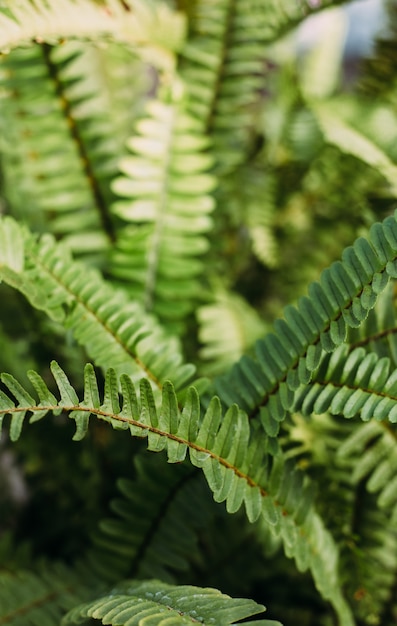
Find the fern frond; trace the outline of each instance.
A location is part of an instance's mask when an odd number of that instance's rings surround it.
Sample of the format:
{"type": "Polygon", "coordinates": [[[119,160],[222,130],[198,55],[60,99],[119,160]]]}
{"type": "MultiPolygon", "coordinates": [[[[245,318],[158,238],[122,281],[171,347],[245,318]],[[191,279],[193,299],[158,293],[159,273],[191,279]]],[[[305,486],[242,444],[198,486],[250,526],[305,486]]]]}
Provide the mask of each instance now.
{"type": "Polygon", "coordinates": [[[335,146],[344,153],[353,155],[382,174],[388,182],[390,186],[391,193],[396,197],[397,191],[396,180],[397,170],[397,166],[384,151],[362,132],[347,120],[343,118],[340,112],[343,106],[338,106],[338,103],[316,103],[312,108],[326,141],[335,146]]]}
{"type": "Polygon", "coordinates": [[[262,7],[262,17],[266,42],[270,43],[298,25],[302,20],[308,16],[339,5],[346,4],[350,0],[323,0],[319,2],[311,0],[259,0],[258,4],[262,7]]]}
{"type": "Polygon", "coordinates": [[[155,387],[161,388],[162,381],[171,376],[177,388],[181,388],[194,372],[194,367],[183,363],[177,339],[167,337],[156,321],[143,310],[138,303],[130,301],[126,295],[116,290],[103,280],[96,270],[87,268],[82,262],[73,261],[68,251],[49,236],[44,236],[38,241],[11,218],[5,218],[0,221],[0,236],[3,240],[12,232],[14,239],[0,249],[0,278],[23,293],[34,306],[72,330],[76,339],[85,349],[98,366],[105,367],[111,366],[135,378],[143,376],[149,378],[155,387]],[[25,256],[25,268],[20,266],[25,256]]]}
{"type": "Polygon", "coordinates": [[[344,548],[344,553],[341,558],[341,564],[342,576],[345,580],[345,589],[358,622],[369,625],[380,617],[379,624],[393,624],[396,606],[395,597],[395,587],[397,575],[397,533],[387,514],[376,507],[374,500],[364,493],[362,497],[357,499],[357,507],[355,521],[354,535],[344,548]]]}
{"type": "Polygon", "coordinates": [[[254,134],[255,106],[260,98],[260,91],[264,86],[263,70],[265,54],[260,18],[261,8],[255,0],[242,1],[224,0],[215,4],[208,0],[201,0],[193,13],[190,24],[191,36],[181,52],[182,60],[181,72],[187,87],[189,111],[200,121],[203,131],[209,134],[213,139],[218,168],[222,165],[222,170],[234,169],[244,158],[250,148],[254,134]]]}
{"type": "Polygon", "coordinates": [[[247,222],[252,243],[253,252],[259,261],[268,267],[272,267],[277,266],[278,262],[279,252],[274,231],[274,227],[276,208],[276,189],[275,178],[269,173],[266,178],[262,174],[258,177],[257,172],[251,172],[251,177],[247,171],[248,184],[244,189],[242,195],[242,201],[244,205],[247,202],[246,208],[247,212],[247,222]]]}
{"type": "MultiPolygon", "coordinates": [[[[78,607],[70,612],[62,621],[62,626],[66,626],[74,624],[90,624],[97,621],[104,624],[135,623],[139,626],[150,623],[159,626],[164,626],[168,624],[185,625],[193,621],[209,625],[223,626],[227,624],[234,624],[240,620],[263,612],[266,608],[251,600],[239,599],[233,599],[214,589],[209,588],[203,589],[195,587],[185,586],[174,587],[168,584],[157,581],[148,581],[135,583],[131,581],[125,581],[116,587],[108,594],[97,600],[78,607]]],[[[259,620],[254,623],[263,626],[281,626],[277,621],[259,620]]]]}
{"type": "Polygon", "coordinates": [[[196,313],[199,325],[198,334],[201,345],[199,354],[204,363],[201,371],[207,375],[221,374],[235,361],[245,353],[263,333],[265,327],[262,321],[256,313],[243,298],[234,293],[229,293],[222,289],[218,289],[214,295],[214,303],[201,306],[196,313]]]}
{"type": "Polygon", "coordinates": [[[115,203],[113,209],[115,214],[135,225],[124,228],[120,235],[113,253],[111,270],[115,277],[127,282],[127,289],[142,303],[147,311],[153,311],[170,324],[179,323],[193,310],[200,291],[199,276],[205,271],[201,256],[209,248],[205,235],[210,229],[212,224],[209,214],[215,205],[210,193],[214,188],[217,181],[208,172],[213,160],[205,151],[210,143],[200,132],[199,124],[184,112],[183,103],[167,104],[154,99],[147,106],[147,117],[137,123],[137,134],[127,142],[132,154],[121,159],[120,167],[124,175],[116,179],[113,186],[116,193],[126,198],[115,203]]]}
{"type": "Polygon", "coordinates": [[[397,433],[394,426],[372,421],[355,429],[351,434],[341,445],[337,455],[343,460],[349,459],[353,467],[351,479],[355,485],[364,480],[369,492],[378,495],[378,506],[391,514],[391,522],[394,526],[397,519],[397,482],[396,478],[397,464],[397,433]]]}
{"type": "Polygon", "coordinates": [[[397,327],[395,297],[395,285],[393,280],[380,296],[376,305],[369,313],[367,318],[359,328],[348,328],[347,342],[352,348],[362,347],[367,351],[375,352],[379,357],[383,357],[387,356],[391,361],[393,367],[397,367],[397,327]]]}
{"type": "Polygon", "coordinates": [[[118,483],[119,496],[111,502],[113,517],[101,521],[100,530],[94,538],[94,548],[89,555],[90,567],[107,580],[110,573],[117,572],[117,579],[128,576],[136,579],[157,578],[165,582],[175,583],[176,574],[182,570],[185,577],[188,570],[202,560],[198,533],[208,526],[218,508],[209,494],[201,474],[186,464],[167,464],[161,455],[140,454],[135,460],[136,475],[134,480],[120,479],[118,483]]]}
{"type": "MultiPolygon", "coordinates": [[[[257,124],[257,109],[266,85],[265,67],[267,54],[266,45],[297,24],[316,8],[310,2],[254,0],[224,0],[214,3],[209,0],[199,0],[189,13],[190,37],[181,52],[181,72],[186,82],[189,99],[188,105],[191,113],[201,121],[203,129],[213,137],[218,169],[223,172],[232,171],[247,158],[255,139],[255,128],[257,124]]],[[[330,0],[320,4],[318,9],[324,9],[342,2],[330,0]]]]}
{"type": "Polygon", "coordinates": [[[306,385],[319,365],[323,352],[332,352],[346,341],[347,328],[360,326],[376,303],[378,296],[386,286],[390,278],[396,275],[395,265],[397,248],[397,226],[396,217],[389,217],[382,223],[375,224],[370,231],[368,239],[360,238],[342,254],[342,260],[334,263],[321,274],[320,281],[309,286],[309,295],[299,299],[297,307],[288,306],[284,312],[284,319],[277,320],[274,326],[275,330],[256,343],[256,360],[246,357],[234,366],[229,374],[217,381],[217,390],[224,402],[229,405],[235,402],[253,414],[259,411],[264,428],[273,436],[277,431],[278,424],[294,404],[295,392],[302,384],[306,385]],[[240,391],[244,389],[244,397],[240,391]]]}
{"type": "Polygon", "coordinates": [[[394,198],[397,194],[397,187],[396,183],[397,171],[397,166],[384,150],[362,132],[354,127],[350,121],[343,118],[343,113],[337,102],[333,103],[328,103],[311,102],[311,108],[324,135],[325,140],[332,145],[336,146],[341,152],[352,155],[362,161],[382,174],[389,184],[390,190],[394,198]]]}
{"type": "MultiPolygon", "coordinates": [[[[262,547],[256,539],[258,524],[249,524],[242,512],[232,517],[214,502],[201,472],[186,464],[167,464],[162,455],[149,455],[141,452],[135,459],[136,474],[133,480],[123,479],[118,480],[118,495],[111,503],[112,516],[101,521],[99,531],[93,538],[94,546],[85,559],[92,571],[96,572],[104,580],[118,580],[126,577],[136,579],[156,578],[164,582],[198,584],[207,571],[207,585],[217,587],[223,582],[223,589],[232,594],[249,592],[251,582],[257,580],[259,573],[267,572],[267,563],[258,552],[262,547]],[[241,580],[241,571],[246,571],[244,581],[241,580]]],[[[268,528],[267,532],[266,557],[270,551],[268,546],[281,545],[268,528]]],[[[266,523],[261,524],[261,535],[265,535],[266,523]]]]}
{"type": "Polygon", "coordinates": [[[349,610],[341,594],[338,579],[338,555],[336,546],[312,507],[313,491],[303,474],[284,462],[281,453],[276,454],[271,462],[266,450],[266,439],[257,428],[251,429],[247,415],[234,405],[223,415],[219,399],[214,397],[201,420],[198,392],[192,386],[187,393],[184,409],[180,412],[173,385],[167,381],[163,386],[161,407],[157,409],[150,383],[145,379],[141,380],[139,393],[127,375],[121,375],[119,383],[113,369],[106,372],[103,402],[101,400],[93,368],[88,364],[85,369],[84,401],[79,402],[76,392],[59,366],[54,362],[51,368],[61,396],[60,401],[55,398],[38,374],[32,372],[28,375],[39,397],[39,403],[11,376],[3,373],[2,380],[9,392],[0,394],[0,416],[11,415],[10,438],[15,441],[19,436],[26,413],[31,413],[31,421],[41,419],[50,411],[65,411],[76,423],[75,441],[81,439],[87,433],[89,416],[93,415],[111,424],[114,428],[129,429],[131,436],[148,437],[148,449],[155,452],[166,449],[169,463],[183,462],[188,450],[192,465],[202,469],[216,502],[225,502],[228,513],[237,512],[244,503],[248,519],[255,522],[261,515],[282,539],[287,557],[295,559],[300,572],[310,569],[320,593],[331,602],[345,626],[352,624],[349,610]]]}
{"type": "Polygon", "coordinates": [[[30,44],[32,40],[53,44],[59,40],[71,37],[85,39],[111,38],[113,40],[133,45],[163,68],[173,64],[173,52],[180,46],[185,34],[185,27],[183,15],[171,10],[168,4],[137,0],[121,3],[116,0],[106,0],[100,3],[89,0],[37,0],[33,3],[29,0],[20,0],[16,2],[10,0],[4,3],[0,15],[0,49],[5,53],[14,48],[30,44]],[[80,17],[76,21],[76,13],[80,17]]]}
{"type": "Polygon", "coordinates": [[[336,415],[341,415],[350,418],[360,415],[363,421],[367,421],[372,418],[379,420],[387,419],[393,423],[397,421],[397,370],[391,368],[390,360],[386,357],[379,358],[373,353],[365,353],[364,348],[358,348],[349,353],[347,346],[342,346],[331,355],[325,357],[313,377],[313,381],[304,388],[298,391],[294,408],[301,411],[305,414],[330,412],[336,415]]]}
{"type": "Polygon", "coordinates": [[[54,564],[45,563],[37,572],[21,571],[14,573],[0,571],[0,624],[32,626],[39,624],[45,624],[49,626],[58,626],[61,618],[66,612],[82,602],[94,597],[103,591],[103,586],[88,570],[78,571],[60,564],[54,564]]]}
{"type": "Polygon", "coordinates": [[[384,458],[380,458],[380,454],[372,455],[372,465],[365,469],[366,446],[377,448],[381,433],[393,428],[374,421],[362,425],[354,420],[344,420],[327,414],[313,415],[310,419],[294,414],[290,423],[286,424],[288,435],[283,443],[289,447],[288,454],[299,458],[298,464],[307,468],[310,475],[315,479],[318,486],[316,504],[320,512],[327,513],[328,525],[340,548],[340,575],[346,596],[359,623],[368,624],[375,620],[375,615],[383,615],[382,623],[393,623],[386,620],[387,607],[393,604],[395,583],[397,571],[396,531],[390,508],[377,506],[375,494],[366,492],[372,473],[376,474],[378,465],[393,465],[390,446],[384,448],[384,458]],[[357,464],[361,466],[362,472],[355,471],[357,464]],[[374,437],[372,443],[370,432],[374,437]]]}
{"type": "Polygon", "coordinates": [[[80,71],[73,68],[81,66],[81,48],[71,47],[66,44],[57,50],[45,45],[17,50],[2,59],[0,83],[7,95],[3,99],[3,114],[1,120],[3,139],[3,168],[10,212],[15,216],[26,216],[34,229],[46,229],[64,238],[72,249],[84,252],[99,251],[105,249],[113,235],[113,227],[109,213],[109,177],[114,171],[109,155],[112,132],[111,126],[105,130],[95,107],[95,97],[81,91],[85,89],[80,71]],[[82,99],[90,106],[89,122],[81,118],[77,109],[82,99]]]}

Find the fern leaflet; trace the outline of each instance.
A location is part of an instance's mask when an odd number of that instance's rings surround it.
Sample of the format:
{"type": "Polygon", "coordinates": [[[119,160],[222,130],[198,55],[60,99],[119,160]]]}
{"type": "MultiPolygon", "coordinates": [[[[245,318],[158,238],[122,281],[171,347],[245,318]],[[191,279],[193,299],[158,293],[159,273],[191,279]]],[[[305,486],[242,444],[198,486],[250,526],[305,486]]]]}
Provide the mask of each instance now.
{"type": "Polygon", "coordinates": [[[141,380],[139,393],[127,375],[122,374],[118,383],[115,371],[111,369],[106,372],[104,395],[101,401],[93,368],[89,363],[85,369],[84,400],[80,402],[75,391],[62,369],[53,361],[51,368],[60,393],[60,401],[55,398],[37,373],[30,372],[29,377],[39,397],[39,403],[11,375],[3,374],[2,381],[10,393],[0,393],[0,416],[11,415],[10,438],[15,440],[19,438],[26,413],[31,413],[31,421],[41,419],[50,411],[65,411],[76,423],[75,440],[79,440],[86,434],[90,415],[106,421],[117,429],[129,430],[132,436],[147,437],[149,450],[156,452],[166,450],[169,463],[176,463],[184,460],[189,450],[191,464],[202,469],[216,502],[225,502],[228,513],[237,512],[244,503],[248,518],[252,522],[263,516],[266,521],[282,539],[287,556],[295,559],[299,570],[304,571],[310,569],[319,590],[332,604],[345,625],[352,624],[349,610],[341,594],[338,579],[338,555],[336,546],[313,507],[313,489],[300,471],[296,471],[290,464],[285,464],[280,452],[272,460],[266,452],[266,437],[256,428],[251,429],[247,415],[235,405],[229,408],[224,416],[219,399],[214,396],[202,419],[197,391],[192,386],[187,392],[184,408],[180,411],[173,386],[169,381],[163,384],[161,408],[157,409],[150,384],[145,378],[141,380]]]}

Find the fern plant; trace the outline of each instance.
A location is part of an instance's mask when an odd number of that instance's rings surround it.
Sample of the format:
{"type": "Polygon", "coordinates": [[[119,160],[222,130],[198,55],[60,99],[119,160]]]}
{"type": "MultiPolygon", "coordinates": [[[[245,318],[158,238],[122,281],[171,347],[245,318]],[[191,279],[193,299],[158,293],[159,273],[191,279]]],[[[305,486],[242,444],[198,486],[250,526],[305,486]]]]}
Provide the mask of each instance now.
{"type": "MultiPolygon", "coordinates": [[[[393,40],[380,40],[357,83],[343,88],[343,17],[335,1],[199,0],[24,0],[0,3],[1,184],[0,249],[1,313],[0,446],[0,623],[14,626],[91,624],[132,625],[216,624],[358,626],[391,626],[397,620],[396,447],[397,399],[395,280],[397,276],[396,174],[393,40]],[[328,9],[334,35],[296,63],[291,52],[294,29],[316,12],[328,9]]],[[[396,10],[390,6],[390,34],[397,28],[396,10]]]]}

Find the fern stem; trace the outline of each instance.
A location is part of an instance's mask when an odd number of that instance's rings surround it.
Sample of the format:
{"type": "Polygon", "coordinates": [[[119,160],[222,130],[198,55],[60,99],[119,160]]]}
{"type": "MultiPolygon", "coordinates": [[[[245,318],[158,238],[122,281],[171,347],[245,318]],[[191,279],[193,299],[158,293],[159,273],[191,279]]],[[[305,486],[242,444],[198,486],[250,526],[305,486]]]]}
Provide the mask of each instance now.
{"type": "MultiPolygon", "coordinates": [[[[150,432],[161,437],[169,439],[210,457],[215,460],[224,467],[231,470],[240,478],[244,479],[249,486],[259,488],[262,497],[268,497],[270,494],[260,485],[249,476],[233,464],[211,450],[172,433],[165,431],[153,426],[145,424],[132,418],[93,407],[87,407],[79,405],[43,405],[26,407],[19,406],[0,410],[0,415],[22,413],[28,411],[33,413],[38,412],[43,413],[43,411],[52,412],[61,410],[70,414],[75,411],[88,413],[106,421],[113,420],[136,427],[145,432],[150,432]]],[[[287,515],[287,511],[283,511],[283,515],[287,515]]]]}
{"type": "Polygon", "coordinates": [[[397,327],[392,327],[394,328],[389,328],[378,332],[368,336],[351,344],[349,350],[351,352],[358,347],[368,346],[371,342],[375,342],[379,340],[385,339],[389,336],[397,333],[397,327]]]}
{"type": "Polygon", "coordinates": [[[67,94],[59,74],[57,65],[52,61],[51,54],[52,46],[44,42],[41,47],[44,60],[47,66],[50,79],[54,82],[54,90],[59,100],[60,105],[66,119],[70,134],[76,146],[80,159],[82,165],[82,169],[85,174],[91,190],[95,205],[99,213],[104,230],[111,242],[115,242],[115,236],[114,227],[109,214],[107,203],[98,181],[89,155],[78,127],[76,119],[73,112],[73,107],[67,94]]]}

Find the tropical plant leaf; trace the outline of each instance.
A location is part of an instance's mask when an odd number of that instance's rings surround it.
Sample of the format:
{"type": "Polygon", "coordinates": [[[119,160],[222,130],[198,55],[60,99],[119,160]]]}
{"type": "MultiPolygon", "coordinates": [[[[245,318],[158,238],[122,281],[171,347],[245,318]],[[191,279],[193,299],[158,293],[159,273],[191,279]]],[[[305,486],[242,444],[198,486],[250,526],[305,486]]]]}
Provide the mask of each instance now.
{"type": "MultiPolygon", "coordinates": [[[[162,406],[157,410],[150,384],[146,379],[141,379],[139,397],[128,375],[121,375],[120,387],[113,369],[106,372],[104,401],[99,408],[87,406],[85,402],[76,402],[75,393],[62,369],[53,361],[51,368],[62,399],[54,406],[44,406],[30,400],[30,395],[11,377],[3,375],[3,381],[12,395],[16,391],[21,400],[16,406],[3,391],[0,397],[0,416],[11,415],[10,435],[14,440],[19,437],[25,415],[30,413],[40,419],[50,411],[62,409],[76,422],[75,440],[81,439],[88,430],[88,416],[93,415],[118,429],[129,429],[132,436],[147,437],[149,450],[158,452],[166,448],[169,463],[176,463],[184,460],[189,450],[191,464],[202,469],[216,502],[225,502],[228,513],[236,512],[244,504],[248,518],[252,523],[262,516],[281,538],[287,557],[295,559],[299,571],[310,569],[320,593],[331,602],[344,624],[352,624],[350,611],[341,593],[338,578],[338,554],[336,546],[313,507],[313,490],[301,472],[286,464],[280,451],[270,460],[266,447],[266,438],[260,429],[250,427],[247,415],[236,406],[230,407],[224,416],[218,397],[212,399],[202,419],[200,419],[199,398],[196,390],[192,387],[187,391],[185,409],[180,413],[173,385],[167,381],[162,387],[162,406]],[[127,399],[113,412],[114,406],[109,406],[109,397],[116,396],[121,387],[127,399]]],[[[92,390],[92,365],[86,364],[85,382],[92,390]]]]}

